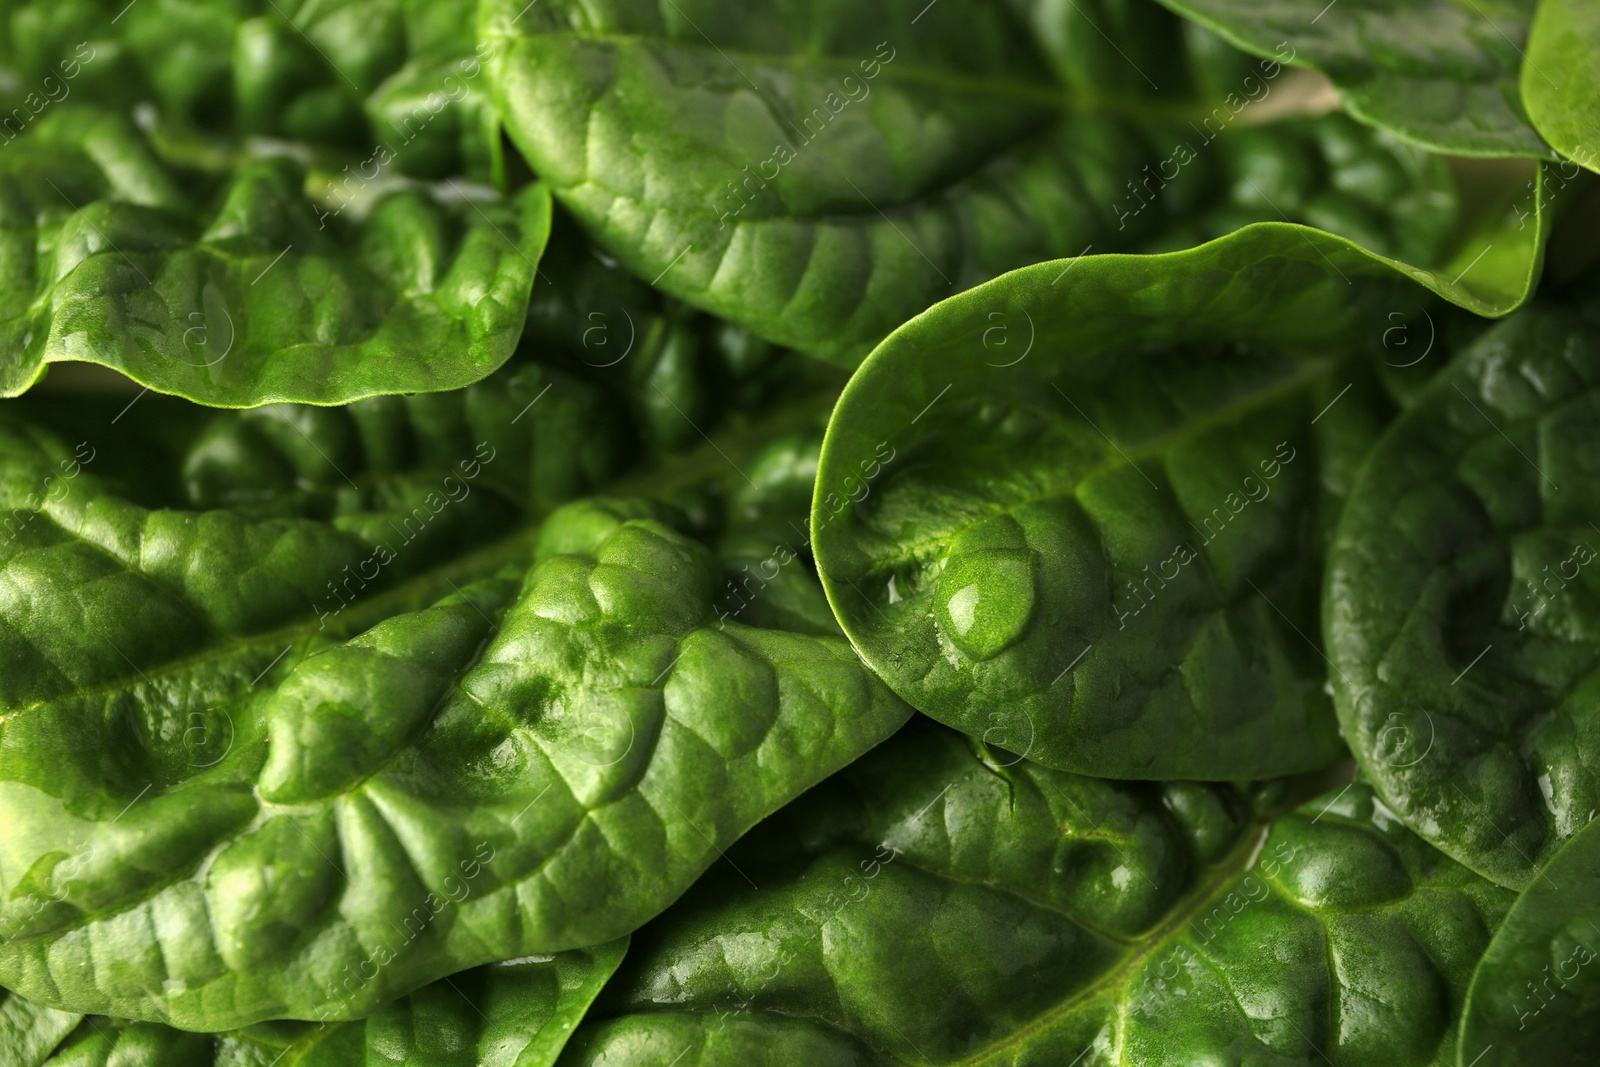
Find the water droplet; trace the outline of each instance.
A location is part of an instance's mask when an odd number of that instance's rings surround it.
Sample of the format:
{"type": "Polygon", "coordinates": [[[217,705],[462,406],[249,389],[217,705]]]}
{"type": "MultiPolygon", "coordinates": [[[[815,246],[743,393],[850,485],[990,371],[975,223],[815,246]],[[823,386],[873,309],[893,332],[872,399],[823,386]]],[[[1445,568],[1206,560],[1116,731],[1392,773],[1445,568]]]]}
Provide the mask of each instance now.
{"type": "Polygon", "coordinates": [[[1035,599],[1035,586],[1031,556],[1026,550],[996,549],[967,553],[951,559],[939,581],[944,592],[941,624],[949,639],[964,653],[980,661],[992,658],[1021,637],[1031,617],[1035,599]]]}

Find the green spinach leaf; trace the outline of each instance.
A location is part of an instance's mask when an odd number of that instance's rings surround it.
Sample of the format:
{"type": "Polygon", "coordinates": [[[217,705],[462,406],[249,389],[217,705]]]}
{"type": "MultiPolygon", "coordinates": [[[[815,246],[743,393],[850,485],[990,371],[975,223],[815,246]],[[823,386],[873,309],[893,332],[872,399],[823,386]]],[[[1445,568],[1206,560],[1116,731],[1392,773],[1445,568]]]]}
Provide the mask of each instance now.
{"type": "Polygon", "coordinates": [[[1600,884],[1600,823],[1592,822],[1564,845],[1523,891],[1478,966],[1471,985],[1462,1034],[1462,1065],[1482,1050],[1481,1067],[1504,1067],[1525,1062],[1558,1067],[1578,1067],[1593,1060],[1595,1034],[1600,1027],[1600,911],[1594,888],[1600,884]]]}
{"type": "Polygon", "coordinates": [[[1528,56],[1521,75],[1522,95],[1539,131],[1557,150],[1591,170],[1600,172],[1600,83],[1593,58],[1600,53],[1600,12],[1580,0],[1544,0],[1536,11],[1528,42],[1528,56]]]}
{"type": "Polygon", "coordinates": [[[32,386],[50,362],[81,361],[110,366],[152,389],[216,406],[247,407],[281,400],[333,405],[376,394],[459,388],[484,377],[510,358],[521,332],[540,254],[550,231],[550,199],[543,186],[530,186],[508,202],[445,206],[418,192],[401,192],[380,202],[362,224],[347,227],[336,211],[305,198],[300,167],[281,157],[250,163],[215,193],[195,190],[155,156],[131,124],[110,114],[62,109],[44,117],[0,157],[0,345],[0,393],[12,397],[32,386]]]}
{"type": "Polygon", "coordinates": [[[1458,155],[1551,158],[1551,151],[1530,125],[1517,88],[1534,0],[1334,0],[1159,0],[1167,6],[1196,19],[1244,49],[1285,62],[1305,64],[1330,75],[1350,112],[1430,150],[1458,155]]]}
{"type": "Polygon", "coordinates": [[[1306,221],[1419,267],[1427,284],[1482,313],[1501,314],[1522,302],[1537,271],[1545,224],[1537,194],[1521,190],[1458,234],[1454,189],[1437,160],[1341,117],[1258,119],[1282,66],[1261,60],[1221,99],[1207,96],[1188,62],[1143,71],[1165,94],[1099,96],[1090,87],[1103,68],[1184,51],[1181,23],[1154,5],[1131,4],[1126,47],[1097,33],[1091,58],[1067,29],[1046,40],[1047,58],[1014,7],[1033,10],[1045,28],[1056,25],[1049,9],[954,0],[748,7],[717,0],[660,6],[645,0],[527,4],[495,0],[484,6],[482,40],[493,52],[493,85],[510,135],[550,186],[605,248],[651,284],[777,341],[852,367],[889,331],[942,298],[1029,263],[1083,253],[1158,250],[1189,246],[1254,221],[1306,221]]]}
{"type": "Polygon", "coordinates": [[[13,995],[0,1002],[0,1018],[19,1023],[9,1050],[0,1053],[4,1067],[362,1067],[379,1062],[400,1067],[551,1067],[590,1003],[622,959],[626,942],[619,941],[594,949],[488,966],[442,980],[390,1003],[363,1021],[344,1023],[271,1023],[223,1034],[200,1034],[106,1017],[82,1017],[40,1008],[13,995]]]}
{"type": "Polygon", "coordinates": [[[731,858],[761,889],[717,875],[636,936],[632,952],[560,1062],[575,1067],[718,1067],[759,1063],[777,1067],[1044,1065],[1092,1067],[1266,1062],[1283,1067],[1396,1064],[1453,1066],[1458,1017],[1473,964],[1513,897],[1435,851],[1404,828],[1363,785],[1352,785],[1294,809],[1276,788],[1249,794],[1190,783],[1134,784],[1076,777],[1023,761],[1007,767],[975,743],[922,721],[821,789],[789,817],[757,830],[731,858]]]}
{"type": "Polygon", "coordinates": [[[159,124],[176,132],[193,127],[227,140],[253,136],[306,142],[350,159],[355,172],[343,175],[351,189],[363,187],[391,168],[423,177],[493,178],[500,172],[499,129],[486,89],[482,53],[476,49],[473,0],[228,0],[201,4],[179,0],[21,0],[0,16],[0,68],[11,68],[13,89],[0,95],[0,139],[11,141],[41,115],[71,98],[122,109],[139,102],[154,103],[159,124]]]}
{"type": "Polygon", "coordinates": [[[1600,403],[1600,348],[1595,339],[1597,313],[1592,300],[1571,307],[1537,306],[1492,328],[1461,353],[1387,432],[1361,469],[1330,552],[1325,603],[1325,630],[1337,706],[1345,737],[1384,801],[1435,846],[1501,884],[1521,889],[1600,805],[1600,776],[1591,751],[1597,724],[1593,698],[1600,627],[1600,568],[1593,566],[1600,514],[1593,489],[1595,412],[1600,403]]]}
{"type": "Polygon", "coordinates": [[[670,903],[749,826],[890,734],[910,713],[855,657],[828,614],[798,535],[829,392],[808,396],[618,481],[638,443],[616,398],[583,377],[524,361],[457,393],[371,399],[340,410],[279,406],[200,418],[185,404],[146,399],[117,425],[31,399],[0,412],[0,484],[7,536],[0,548],[0,659],[0,979],[41,1004],[207,1031],[271,1018],[356,1019],[424,983],[477,964],[598,944],[628,933],[670,903]],[[128,463],[119,432],[147,443],[128,463]]]}
{"type": "Polygon", "coordinates": [[[842,625],[867,661],[912,705],[950,725],[1053,767],[1116,777],[1233,780],[1326,767],[1344,752],[1324,689],[1326,669],[1315,635],[1320,563],[1333,508],[1391,409],[1371,380],[1371,352],[1400,328],[1421,294],[1399,276],[1324,234],[1268,223],[1188,252],[1151,257],[1099,256],[1027,268],[939,305],[892,335],[856,373],[834,412],[819,474],[811,525],[824,584],[842,625]]]}

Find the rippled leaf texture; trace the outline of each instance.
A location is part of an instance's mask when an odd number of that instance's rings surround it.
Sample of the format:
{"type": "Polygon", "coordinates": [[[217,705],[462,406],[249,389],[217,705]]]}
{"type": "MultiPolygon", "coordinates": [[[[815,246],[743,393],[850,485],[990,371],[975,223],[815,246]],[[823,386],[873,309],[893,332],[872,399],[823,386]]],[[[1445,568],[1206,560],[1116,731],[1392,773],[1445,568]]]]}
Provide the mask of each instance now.
{"type": "Polygon", "coordinates": [[[597,944],[625,934],[668,905],[747,827],[890,734],[909,714],[839,637],[803,557],[777,547],[802,513],[816,449],[781,432],[818,423],[829,397],[803,399],[691,454],[615,481],[635,442],[615,396],[539,364],[520,363],[463,392],[371,400],[343,409],[280,407],[214,415],[193,430],[194,408],[147,399],[115,428],[72,409],[28,419],[43,402],[10,409],[0,444],[7,538],[0,550],[0,824],[0,981],[41,1004],[214,1031],[269,1018],[355,1018],[440,976],[482,963],[597,944]],[[115,435],[142,416],[137,456],[115,435]],[[176,454],[160,462],[149,449],[165,437],[176,454]],[[695,490],[708,479],[735,485],[722,493],[695,490]],[[609,491],[554,510],[554,502],[609,491]]]}
{"type": "Polygon", "coordinates": [[[1279,64],[1261,60],[1217,99],[1191,85],[1200,77],[1184,61],[1138,72],[1161,55],[1185,56],[1180,22],[1154,5],[1102,4],[1121,16],[1108,32],[1037,5],[968,2],[740,5],[718,0],[659,5],[653,0],[525,4],[496,0],[484,8],[483,43],[494,48],[494,85],[512,139],[599,242],[643,279],[774,340],[853,367],[891,329],[946,296],[1028,263],[1079,253],[1182,248],[1257,221],[1306,221],[1441,275],[1428,283],[1477,310],[1498,314],[1521,302],[1536,270],[1544,223],[1520,228],[1505,204],[1463,241],[1449,239],[1455,192],[1438,161],[1338,115],[1261,124],[1251,102],[1270,99],[1279,64]],[[1157,77],[1164,95],[1100,97],[1088,86],[1126,62],[1108,88],[1157,77]],[[1499,248],[1462,286],[1446,282],[1493,245],[1499,248]],[[1014,8],[1030,10],[1052,58],[1047,59],[1014,8]]]}
{"type": "Polygon", "coordinates": [[[184,186],[184,175],[161,164],[131,124],[105,113],[62,109],[47,116],[0,154],[0,238],[6,253],[0,269],[0,392],[12,397],[26,390],[52,361],[85,361],[114,367],[147,387],[215,406],[245,407],[283,400],[331,405],[378,394],[459,388],[485,377],[509,358],[521,333],[538,260],[550,230],[550,200],[542,186],[531,186],[508,203],[447,207],[414,190],[385,198],[358,227],[303,196],[301,169],[282,157],[248,164],[222,189],[206,194],[184,186]]]}
{"type": "Polygon", "coordinates": [[[0,64],[14,73],[14,84],[1,96],[6,116],[0,123],[0,138],[8,140],[64,100],[89,100],[121,110],[141,101],[152,101],[164,123],[203,128],[213,133],[264,136],[310,142],[362,160],[347,180],[354,194],[392,166],[423,177],[492,176],[497,169],[499,130],[488,99],[481,53],[475,47],[472,0],[137,0],[19,0],[0,16],[0,64]]]}
{"type": "Polygon", "coordinates": [[[1326,72],[1339,88],[1342,100],[1353,113],[1430,150],[1459,155],[1549,158],[1549,149],[1531,127],[1518,92],[1518,73],[1536,0],[1343,0],[1330,4],[1310,0],[1161,0],[1166,6],[1198,20],[1241,47],[1282,60],[1291,48],[1296,62],[1326,72]]]}
{"type": "Polygon", "coordinates": [[[1332,510],[1390,409],[1370,382],[1369,352],[1396,338],[1421,291],[1326,235],[1269,223],[1189,252],[1156,257],[1093,257],[1027,268],[944,303],[898,331],[857,372],[833,413],[811,520],[822,578],[842,624],[866,659],[909,703],[954,727],[1053,767],[1115,777],[1227,780],[1327,766],[1344,751],[1324,689],[1326,665],[1316,644],[1316,589],[1332,510]]]}
{"type": "Polygon", "coordinates": [[[1461,1046],[1463,1065],[1482,1050],[1482,1067],[1506,1067],[1526,1063],[1563,1067],[1578,1067],[1593,1061],[1595,1033],[1600,1032],[1600,905],[1594,890],[1600,883],[1600,823],[1592,822],[1565,845],[1524,890],[1480,962],[1470,990],[1461,1046]]]}
{"type": "Polygon", "coordinates": [[[0,1028],[15,1023],[7,1051],[0,1054],[6,1067],[366,1067],[377,1062],[403,1067],[550,1067],[591,1002],[623,957],[624,941],[595,949],[489,966],[435,983],[386,1006],[364,1021],[348,1023],[271,1023],[225,1034],[200,1034],[104,1017],[84,1017],[43,1009],[10,994],[0,1005],[0,1028]]]}
{"type": "Polygon", "coordinates": [[[1600,171],[1600,82],[1593,57],[1600,54],[1600,11],[1580,0],[1544,0],[1537,9],[1528,42],[1528,57],[1522,71],[1521,86],[1528,110],[1541,135],[1563,154],[1592,170],[1600,171]]]}
{"type": "Polygon", "coordinates": [[[905,1064],[1118,1067],[1222,1063],[1297,1065],[1454,1064],[1455,1028],[1472,966],[1512,898],[1409,834],[1360,784],[1288,811],[1278,802],[1256,811],[1234,790],[1191,783],[1136,784],[1079,777],[998,756],[930,723],[919,722],[743,844],[731,857],[761,889],[718,875],[637,936],[629,957],[565,1053],[562,1067],[710,1067],[831,1067],[905,1064]]]}
{"type": "Polygon", "coordinates": [[[1353,488],[1330,555],[1325,625],[1337,705],[1345,736],[1381,796],[1406,822],[1447,853],[1504,885],[1521,888],[1600,805],[1600,771],[1595,762],[1595,663],[1600,634],[1600,566],[1592,565],[1600,542],[1600,505],[1594,492],[1596,411],[1600,408],[1600,355],[1593,302],[1577,308],[1535,307],[1498,325],[1464,350],[1385,435],[1353,488]]]}

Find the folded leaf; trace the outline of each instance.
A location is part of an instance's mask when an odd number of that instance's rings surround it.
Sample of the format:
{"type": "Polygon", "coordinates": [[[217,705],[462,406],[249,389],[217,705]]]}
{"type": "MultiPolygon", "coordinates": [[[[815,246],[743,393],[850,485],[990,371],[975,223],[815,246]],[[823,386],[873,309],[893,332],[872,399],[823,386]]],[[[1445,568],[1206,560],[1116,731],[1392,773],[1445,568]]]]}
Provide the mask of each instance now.
{"type": "Polygon", "coordinates": [[[1447,853],[1500,884],[1521,889],[1600,805],[1600,775],[1590,751],[1597,727],[1595,659],[1600,636],[1600,568],[1590,564],[1600,543],[1600,506],[1593,491],[1596,413],[1600,410],[1600,345],[1595,341],[1596,303],[1569,307],[1537,306],[1498,325],[1460,353],[1385,434],[1356,481],[1330,553],[1325,625],[1336,703],[1346,738],[1377,791],[1406,823],[1447,853]]]}
{"type": "Polygon", "coordinates": [[[1365,786],[1354,785],[1290,811],[1268,789],[1255,810],[1235,790],[1187,783],[1146,785],[1081,778],[1024,762],[999,763],[980,746],[928,724],[915,724],[769,831],[764,826],[732,858],[761,890],[716,875],[635,938],[633,951],[563,1056],[567,1067],[732,1067],[752,1063],[781,1067],[1016,1064],[1138,1067],[1209,1063],[1300,1065],[1454,1064],[1456,1026],[1471,968],[1513,897],[1430,848],[1393,819],[1365,786]]]}
{"type": "Polygon", "coordinates": [[[1521,91],[1538,132],[1560,152],[1594,171],[1600,171],[1600,81],[1593,58],[1600,53],[1600,11],[1580,0],[1542,0],[1535,13],[1527,45],[1528,54],[1521,73],[1521,91]]]}
{"type": "Polygon", "coordinates": [[[44,1005],[218,1031],[268,1018],[355,1019],[424,983],[482,963],[599,944],[628,933],[670,903],[750,825],[887,736],[910,714],[839,636],[796,541],[819,440],[815,432],[831,394],[800,395],[789,407],[617,481],[637,442],[620,399],[582,377],[524,361],[458,393],[369,400],[343,409],[273,407],[197,420],[195,408],[148,398],[116,427],[77,403],[62,410],[32,399],[0,410],[0,493],[9,535],[0,549],[0,913],[0,983],[44,1005]]]}
{"type": "Polygon", "coordinates": [[[0,94],[6,119],[0,121],[0,137],[9,141],[43,113],[70,98],[122,109],[141,102],[154,103],[162,127],[197,127],[224,138],[255,135],[306,142],[363,160],[346,179],[359,190],[393,167],[418,176],[443,178],[464,173],[485,180],[498,172],[498,134],[474,37],[472,0],[231,0],[201,4],[176,0],[17,0],[0,19],[0,66],[12,68],[15,87],[0,94]]]}
{"type": "Polygon", "coordinates": [[[1320,70],[1331,76],[1350,112],[1430,150],[1458,155],[1551,158],[1551,151],[1532,128],[1518,93],[1518,73],[1536,0],[1363,0],[1197,0],[1159,0],[1168,7],[1189,16],[1248,51],[1320,70]]]}
{"type": "Polygon", "coordinates": [[[154,1024],[99,1017],[81,1017],[40,1008],[12,994],[0,1002],[0,1020],[28,1020],[22,1029],[11,1031],[13,1060],[0,1059],[8,1067],[334,1067],[366,1067],[377,1062],[405,1067],[551,1067],[596,994],[622,959],[625,943],[618,941],[599,948],[489,966],[441,980],[389,1004],[364,1021],[344,1023],[273,1023],[222,1034],[195,1034],[154,1024]]]}
{"type": "Polygon", "coordinates": [[[1462,1065],[1481,1050],[1481,1067],[1505,1067],[1525,1063],[1561,1067],[1578,1067],[1593,1061],[1595,1035],[1600,1028],[1600,902],[1594,891],[1600,883],[1600,823],[1591,822],[1563,846],[1521,894],[1480,962],[1471,984],[1462,1034],[1462,1065]]]}
{"type": "Polygon", "coordinates": [[[5,252],[0,268],[0,393],[14,397],[35,382],[49,362],[82,361],[113,367],[149,388],[219,407],[247,407],[278,401],[335,404],[377,394],[461,388],[488,375],[510,357],[521,332],[537,263],[550,229],[550,201],[542,186],[530,186],[508,203],[443,206],[415,190],[388,197],[356,228],[304,196],[301,169],[283,157],[249,163],[214,197],[187,190],[183,175],[159,162],[130,123],[104,113],[60,109],[45,117],[0,155],[0,236],[5,252]]]}
{"type": "MultiPolygon", "coordinates": [[[[604,247],[643,279],[772,340],[853,367],[889,330],[943,298],[1026,264],[1075,254],[1184,248],[1256,221],[1299,221],[1335,231],[1376,252],[1416,264],[1425,283],[1482,313],[1501,314],[1522,302],[1536,273],[1545,226],[1524,221],[1542,209],[1530,183],[1456,234],[1456,194],[1438,160],[1339,116],[1274,119],[1264,107],[1282,66],[1263,60],[1219,97],[1199,88],[1187,62],[1144,73],[1166,87],[1164,97],[1100,96],[1091,89],[1099,69],[1183,51],[1181,23],[1154,5],[1128,4],[1126,47],[1102,35],[1047,41],[1048,58],[1011,7],[971,0],[772,7],[699,0],[664,7],[648,0],[522,2],[492,0],[483,8],[483,37],[507,131],[545,181],[604,247]]],[[[1058,24],[1041,6],[1039,34],[1058,24]]]]}
{"type": "Polygon", "coordinates": [[[949,725],[1053,767],[1112,777],[1230,780],[1296,772],[1335,763],[1344,751],[1324,689],[1326,664],[1315,641],[1320,564],[1334,505],[1391,408],[1373,382],[1371,353],[1403,326],[1422,293],[1345,243],[1318,232],[1267,223],[1188,252],[1149,257],[1096,256],[1027,268],[941,304],[892,335],[857,372],[835,409],[819,473],[811,525],[822,579],[841,623],[864,657],[909,703],[949,725]]]}

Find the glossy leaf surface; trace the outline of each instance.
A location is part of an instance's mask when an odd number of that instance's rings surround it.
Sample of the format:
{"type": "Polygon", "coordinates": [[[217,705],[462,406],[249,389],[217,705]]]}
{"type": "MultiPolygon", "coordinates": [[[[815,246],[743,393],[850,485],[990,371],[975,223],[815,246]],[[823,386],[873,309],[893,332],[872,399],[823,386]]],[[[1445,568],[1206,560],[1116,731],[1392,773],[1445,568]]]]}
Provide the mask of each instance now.
{"type": "Polygon", "coordinates": [[[622,958],[626,943],[620,941],[599,948],[489,966],[444,979],[389,1004],[364,1021],[345,1023],[271,1023],[223,1034],[194,1034],[151,1023],[135,1023],[103,1017],[81,1017],[39,1008],[11,994],[0,1006],[0,1017],[29,1018],[29,1029],[14,1033],[5,1067],[368,1067],[376,1062],[401,1067],[550,1067],[596,995],[622,958]]]}
{"type": "Polygon", "coordinates": [[[1482,1050],[1482,1067],[1505,1067],[1525,1063],[1562,1067],[1578,1067],[1593,1060],[1595,1035],[1600,1032],[1600,894],[1600,823],[1594,822],[1571,838],[1521,894],[1479,965],[1469,995],[1461,1045],[1463,1065],[1482,1050]]]}
{"type": "Polygon", "coordinates": [[[1551,151],[1532,128],[1518,92],[1518,77],[1536,0],[1342,0],[1329,4],[1313,0],[1160,0],[1164,4],[1199,21],[1248,50],[1325,71],[1337,85],[1345,105],[1356,115],[1434,151],[1459,155],[1549,157],[1551,151]]]}
{"type": "Polygon", "coordinates": [[[811,521],[824,584],[843,625],[868,662],[913,706],[968,733],[1055,767],[1111,777],[1229,779],[1295,772],[1335,763],[1343,750],[1323,687],[1327,667],[1315,643],[1321,553],[1333,508],[1389,410],[1369,381],[1368,353],[1405,331],[1405,318],[1383,308],[1417,308],[1420,294],[1395,274],[1312,232],[1268,224],[1186,253],[1154,257],[1093,257],[1027,268],[938,306],[891,336],[855,375],[833,414],[811,521]]]}
{"type": "Polygon", "coordinates": [[[524,361],[458,393],[375,399],[341,409],[277,407],[211,416],[149,398],[114,426],[82,408],[33,401],[8,409],[0,454],[9,535],[0,550],[5,628],[0,629],[0,903],[0,982],[43,1004],[209,1031],[268,1018],[353,1018],[438,977],[481,963],[598,944],[629,932],[671,902],[750,825],[885,737],[910,713],[857,659],[833,623],[797,543],[826,391],[618,483],[641,441],[627,400],[576,374],[524,361]]]}
{"type": "Polygon", "coordinates": [[[1499,883],[1521,889],[1600,805],[1600,776],[1591,751],[1599,724],[1593,699],[1600,624],[1600,569],[1593,566],[1600,510],[1592,487],[1596,460],[1594,412],[1600,404],[1600,355],[1593,302],[1572,307],[1537,306],[1489,330],[1462,352],[1392,426],[1362,468],[1330,552],[1325,629],[1337,705],[1345,736],[1385,803],[1435,845],[1499,883]]]}
{"type": "Polygon", "coordinates": [[[567,1067],[709,1067],[874,1067],[900,1064],[1119,1067],[1217,1063],[1453,1066],[1456,1024],[1472,966],[1512,898],[1416,839],[1359,784],[1286,812],[1249,806],[1234,790],[1186,783],[1146,785],[1076,777],[988,751],[931,724],[919,723],[823,788],[791,817],[759,830],[731,857],[761,890],[720,874],[636,937],[629,957],[560,1062],[567,1067]]]}
{"type": "Polygon", "coordinates": [[[160,162],[131,124],[104,113],[60,109],[0,153],[0,220],[6,254],[0,268],[1,392],[10,397],[25,391],[51,362],[84,361],[112,367],[148,387],[214,406],[247,407],[283,400],[331,405],[377,394],[459,388],[485,377],[509,358],[521,333],[536,268],[550,229],[550,200],[542,186],[531,186],[509,202],[446,207],[415,191],[384,200],[355,228],[303,195],[301,169],[283,157],[248,164],[225,187],[206,196],[184,187],[181,175],[160,162]]]}
{"type": "Polygon", "coordinates": [[[1593,58],[1600,53],[1600,11],[1582,0],[1546,0],[1538,6],[1528,44],[1528,59],[1522,70],[1522,90],[1529,112],[1541,135],[1563,154],[1591,170],[1600,171],[1600,77],[1593,58]]]}
{"type": "Polygon", "coordinates": [[[747,5],[711,0],[663,6],[646,0],[526,4],[495,0],[484,7],[482,41],[493,50],[494,85],[509,133],[537,171],[608,251],[653,285],[777,341],[852,367],[894,327],[938,301],[1014,268],[1071,254],[1180,249],[1261,220],[1307,222],[1441,276],[1428,284],[1481,312],[1499,315],[1522,302],[1536,273],[1544,225],[1518,225],[1510,206],[1537,215],[1537,197],[1520,192],[1459,235],[1454,190],[1439,161],[1340,116],[1272,119],[1268,101],[1283,67],[1261,59],[1226,89],[1206,87],[1177,19],[1151,4],[1101,4],[1121,12],[1114,38],[1045,5],[877,0],[867,4],[747,5]],[[1142,75],[1149,93],[1110,95],[1163,55],[1170,61],[1142,75]]]}

